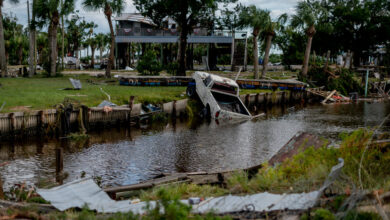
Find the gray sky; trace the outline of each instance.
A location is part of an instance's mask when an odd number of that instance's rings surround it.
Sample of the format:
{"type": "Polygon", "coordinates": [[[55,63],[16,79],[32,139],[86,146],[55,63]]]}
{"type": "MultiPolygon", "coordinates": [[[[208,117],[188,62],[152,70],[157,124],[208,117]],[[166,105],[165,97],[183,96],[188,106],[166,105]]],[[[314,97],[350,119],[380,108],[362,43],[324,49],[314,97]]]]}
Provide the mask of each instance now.
{"type": "MultiPolygon", "coordinates": [[[[247,5],[253,4],[260,8],[270,10],[273,17],[276,17],[281,14],[286,13],[291,14],[294,12],[294,8],[296,4],[299,0],[239,0],[242,4],[247,5]]],[[[97,27],[96,32],[108,32],[109,30],[108,24],[103,13],[101,12],[93,12],[84,10],[81,4],[81,0],[76,0],[76,10],[80,10],[78,14],[82,17],[87,21],[93,21],[98,24],[98,29],[97,27]]],[[[10,4],[9,1],[5,0],[3,10],[4,13],[16,15],[18,19],[18,23],[25,25],[27,24],[27,0],[20,0],[20,3],[16,4],[10,4]]],[[[135,8],[132,0],[126,0],[126,8],[123,12],[136,12],[135,8]]]]}

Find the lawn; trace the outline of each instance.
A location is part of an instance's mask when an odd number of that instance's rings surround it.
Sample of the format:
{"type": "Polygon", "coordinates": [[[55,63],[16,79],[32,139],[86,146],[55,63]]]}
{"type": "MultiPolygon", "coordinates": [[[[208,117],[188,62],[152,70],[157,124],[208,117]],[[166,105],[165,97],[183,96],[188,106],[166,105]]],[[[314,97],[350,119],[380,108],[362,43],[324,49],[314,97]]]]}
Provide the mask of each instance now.
{"type": "MultiPolygon", "coordinates": [[[[141,87],[119,86],[118,80],[113,78],[107,81],[103,78],[98,78],[86,75],[67,75],[63,77],[49,78],[38,76],[31,78],[0,78],[0,107],[6,101],[4,109],[0,112],[9,112],[24,111],[30,109],[46,109],[51,108],[55,105],[63,102],[65,98],[70,98],[78,101],[90,107],[97,105],[108,98],[101,90],[102,89],[111,96],[111,102],[120,105],[128,104],[129,96],[136,96],[135,103],[141,103],[148,102],[157,104],[186,98],[185,93],[186,87],[141,87]],[[71,88],[72,86],[69,80],[71,78],[80,79],[83,87],[81,90],[62,90],[65,88],[71,88]]],[[[241,90],[241,94],[249,94],[254,93],[269,92],[269,90],[241,90]]]]}
{"type": "Polygon", "coordinates": [[[24,108],[14,108],[20,106],[27,106],[32,109],[43,109],[52,108],[54,104],[62,103],[66,97],[78,100],[89,107],[96,106],[101,102],[109,98],[99,89],[101,88],[111,96],[111,101],[119,105],[128,104],[129,96],[136,96],[136,102],[144,102],[161,103],[185,98],[185,87],[139,87],[119,86],[119,82],[114,82],[104,83],[105,79],[99,79],[95,77],[91,77],[86,75],[80,75],[78,76],[71,76],[52,78],[44,78],[40,76],[32,78],[0,78],[0,107],[5,100],[6,104],[4,108],[1,112],[8,112],[17,111],[24,108]],[[64,88],[68,88],[72,87],[68,77],[77,78],[81,80],[83,86],[82,90],[61,90],[64,88]]]}

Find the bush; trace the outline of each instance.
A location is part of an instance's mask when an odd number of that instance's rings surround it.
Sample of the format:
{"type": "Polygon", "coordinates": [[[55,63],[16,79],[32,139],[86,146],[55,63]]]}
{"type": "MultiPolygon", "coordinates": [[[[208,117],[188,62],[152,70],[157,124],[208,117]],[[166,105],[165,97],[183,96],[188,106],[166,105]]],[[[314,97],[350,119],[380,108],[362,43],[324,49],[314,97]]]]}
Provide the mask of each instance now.
{"type": "Polygon", "coordinates": [[[167,64],[165,68],[166,68],[168,74],[173,75],[175,76],[175,74],[176,76],[179,68],[179,64],[176,62],[172,62],[170,63],[168,65],[167,64]]]}
{"type": "Polygon", "coordinates": [[[159,75],[162,69],[162,66],[157,57],[156,53],[152,50],[148,50],[145,54],[140,60],[136,68],[138,72],[142,75],[159,75]]]}
{"type": "Polygon", "coordinates": [[[231,55],[225,55],[227,54],[219,56],[218,55],[217,62],[220,65],[230,65],[231,63],[231,55]]]}

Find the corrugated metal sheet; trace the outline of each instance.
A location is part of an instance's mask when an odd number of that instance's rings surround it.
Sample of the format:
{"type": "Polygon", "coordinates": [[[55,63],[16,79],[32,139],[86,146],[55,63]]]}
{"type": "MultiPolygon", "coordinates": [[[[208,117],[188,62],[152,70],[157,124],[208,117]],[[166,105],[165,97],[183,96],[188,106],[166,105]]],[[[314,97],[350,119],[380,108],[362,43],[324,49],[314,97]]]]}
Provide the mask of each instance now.
{"type": "MultiPolygon", "coordinates": [[[[268,192],[244,196],[232,196],[232,195],[208,199],[193,207],[193,213],[206,213],[210,212],[219,213],[227,213],[243,211],[256,211],[260,212],[264,211],[289,210],[305,210],[315,206],[323,191],[327,187],[337,178],[345,162],[341,158],[339,164],[333,167],[328,177],[323,186],[320,190],[307,193],[291,194],[272,194],[268,192]]],[[[104,213],[128,212],[130,211],[136,214],[143,214],[147,205],[146,201],[132,205],[130,200],[120,201],[114,201],[99,187],[95,183],[91,178],[79,180],[60,186],[50,189],[38,189],[37,193],[59,210],[63,211],[67,209],[77,207],[81,208],[88,206],[89,209],[104,213]]],[[[150,207],[154,207],[156,203],[151,201],[150,207]]],[[[182,200],[183,203],[188,204],[188,200],[182,200]]]]}

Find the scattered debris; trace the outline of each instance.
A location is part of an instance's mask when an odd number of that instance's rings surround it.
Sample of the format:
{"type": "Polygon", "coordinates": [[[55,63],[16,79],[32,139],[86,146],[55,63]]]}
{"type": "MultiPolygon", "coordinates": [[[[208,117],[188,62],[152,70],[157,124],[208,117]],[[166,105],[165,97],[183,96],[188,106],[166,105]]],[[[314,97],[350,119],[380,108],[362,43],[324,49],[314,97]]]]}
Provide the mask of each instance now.
{"type": "Polygon", "coordinates": [[[74,78],[69,78],[69,79],[73,86],[75,90],[79,90],[82,89],[82,85],[80,80],[72,79],[74,78]]]}
{"type": "Polygon", "coordinates": [[[351,101],[349,97],[346,97],[342,95],[337,91],[336,90],[330,91],[322,91],[322,88],[317,88],[313,89],[307,89],[308,92],[323,99],[322,104],[340,102],[349,102],[351,101]]]}
{"type": "Polygon", "coordinates": [[[126,66],[125,69],[127,71],[134,71],[134,69],[130,67],[126,66]]]}
{"type": "Polygon", "coordinates": [[[105,106],[112,107],[116,107],[117,105],[109,101],[105,100],[104,101],[100,103],[97,107],[107,107],[105,106]]]}
{"type": "MultiPolygon", "coordinates": [[[[192,207],[192,213],[209,213],[212,211],[218,214],[237,212],[244,210],[260,212],[266,212],[278,210],[306,210],[315,206],[320,198],[324,190],[329,187],[338,176],[344,164],[343,160],[339,158],[339,164],[333,167],[327,179],[319,190],[307,193],[293,194],[272,194],[267,192],[244,196],[233,196],[231,195],[207,199],[192,207]]],[[[129,212],[130,211],[136,214],[143,214],[147,206],[156,207],[156,201],[148,202],[140,202],[134,203],[130,200],[116,201],[111,199],[91,178],[79,180],[60,186],[49,189],[38,189],[37,193],[42,196],[45,200],[50,201],[52,205],[60,211],[64,211],[70,208],[82,208],[86,205],[92,210],[103,213],[129,212]]],[[[182,203],[188,204],[192,201],[186,200],[181,200],[182,203]]]]}
{"type": "Polygon", "coordinates": [[[112,108],[108,106],[104,106],[103,109],[104,112],[107,113],[111,112],[114,110],[112,108]]]}

